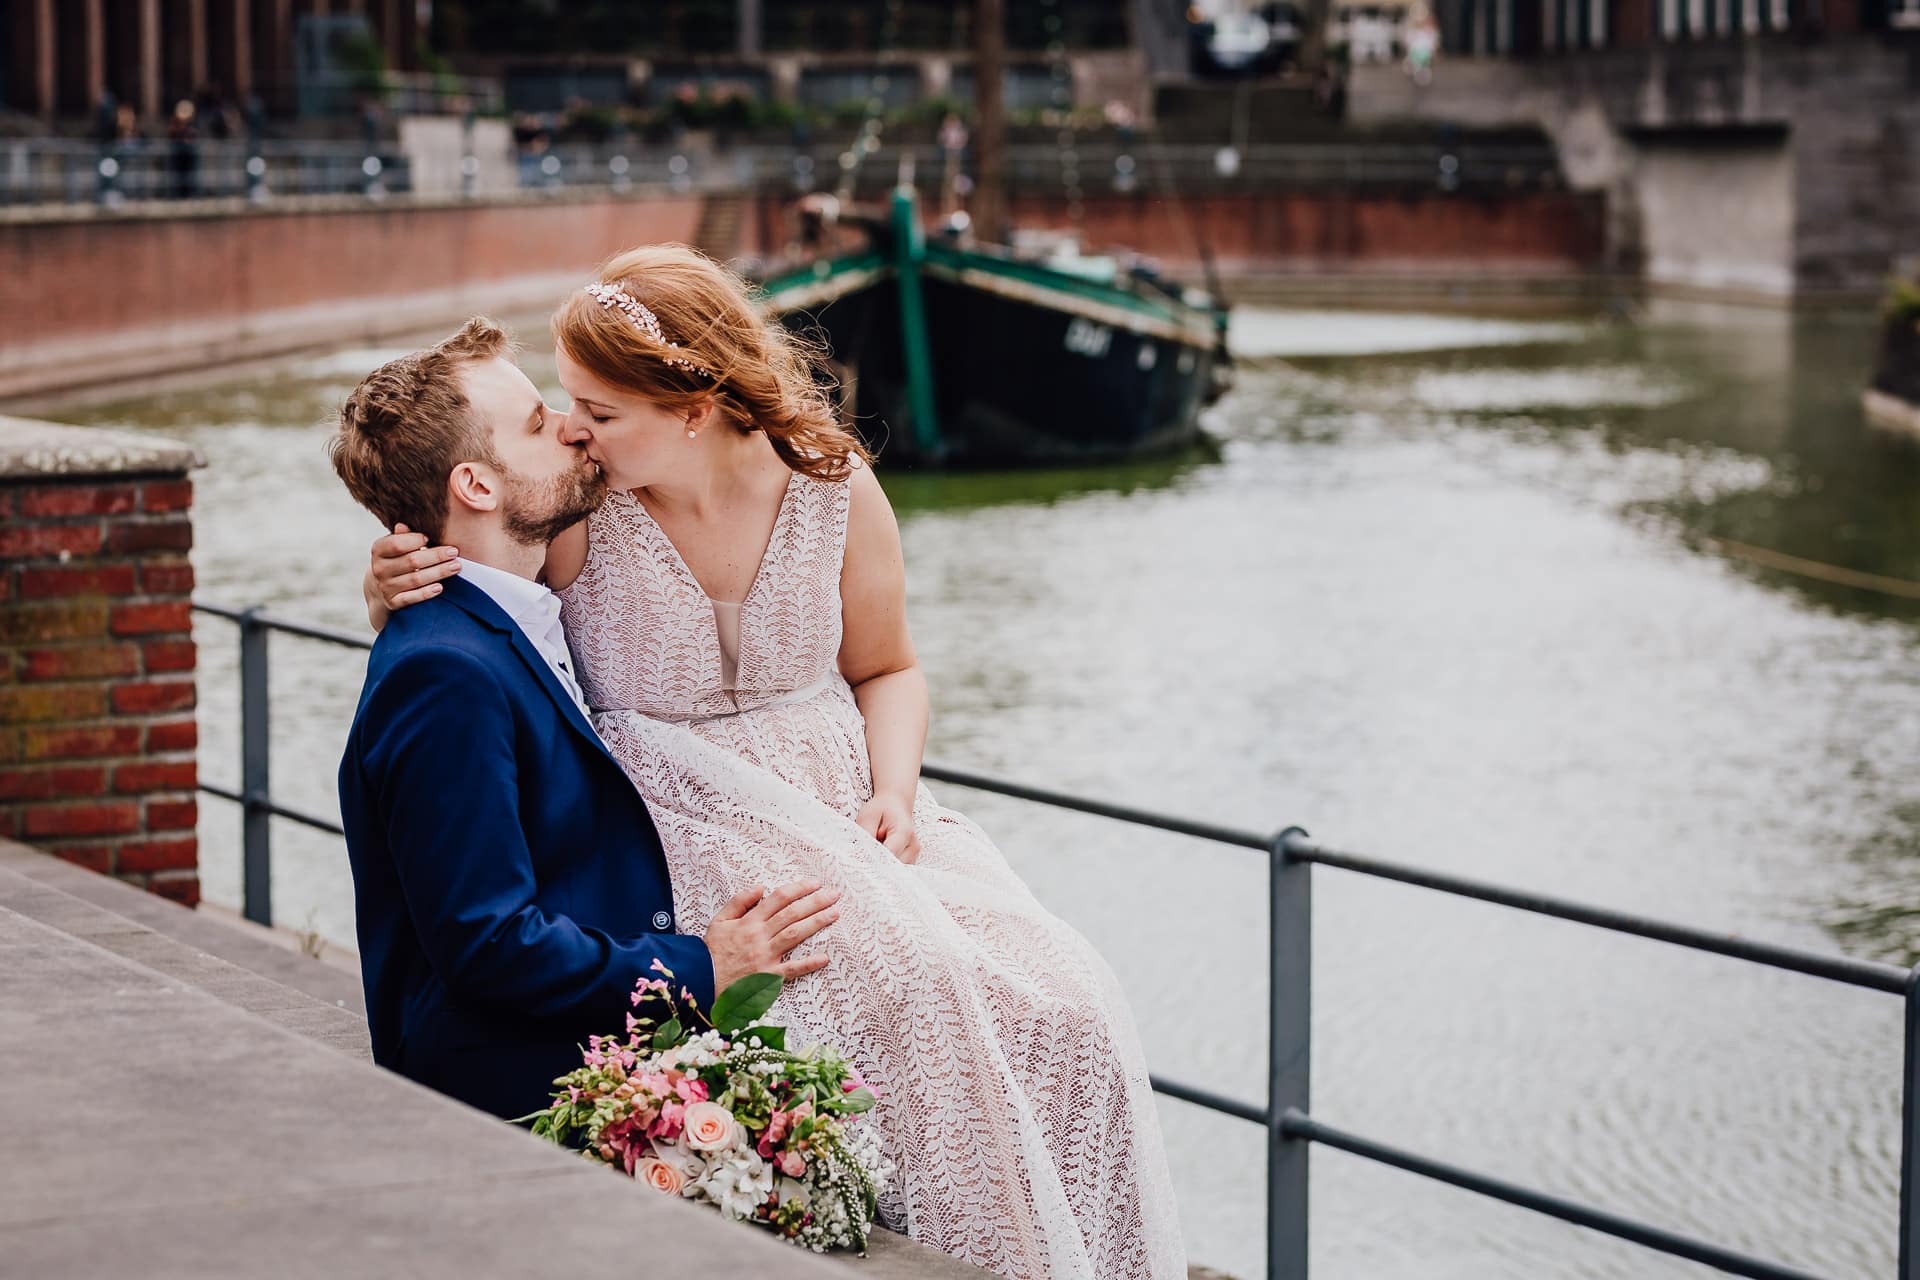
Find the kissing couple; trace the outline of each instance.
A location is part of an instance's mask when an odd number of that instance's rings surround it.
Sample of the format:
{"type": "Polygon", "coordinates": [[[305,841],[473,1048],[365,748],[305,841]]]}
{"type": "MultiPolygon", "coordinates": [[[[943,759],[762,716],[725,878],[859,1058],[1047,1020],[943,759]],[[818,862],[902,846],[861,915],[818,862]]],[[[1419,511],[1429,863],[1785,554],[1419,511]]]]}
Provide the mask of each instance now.
{"type": "Polygon", "coordinates": [[[848,1057],[880,1100],[871,1115],[897,1172],[878,1198],[883,1224],[1012,1280],[1181,1280],[1187,1269],[1143,1051],[1116,976],[1082,936],[1041,906],[979,826],[937,803],[919,778],[930,704],[908,628],[900,534],[867,452],[839,419],[805,343],[755,310],[745,281],[693,250],[669,244],[620,253],[551,318],[566,412],[552,409],[514,361],[504,332],[485,319],[365,377],[343,406],[330,456],[353,496],[394,532],[377,540],[366,589],[377,640],[339,775],[373,1045],[379,1063],[503,1117],[539,1110],[589,1033],[620,1026],[636,983],[661,962],[705,1009],[733,979],[764,970],[787,980],[770,1017],[848,1057]]]}

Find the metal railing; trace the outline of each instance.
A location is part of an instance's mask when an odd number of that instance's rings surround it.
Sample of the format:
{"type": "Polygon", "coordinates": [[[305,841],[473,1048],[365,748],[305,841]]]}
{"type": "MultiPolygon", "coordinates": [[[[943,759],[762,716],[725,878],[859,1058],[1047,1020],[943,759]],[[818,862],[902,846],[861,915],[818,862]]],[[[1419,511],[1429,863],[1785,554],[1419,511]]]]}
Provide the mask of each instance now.
{"type": "MultiPolygon", "coordinates": [[[[1269,1280],[1306,1280],[1308,1273],[1308,1156],[1316,1143],[1737,1275],[1764,1280],[1819,1280],[1813,1274],[1355,1134],[1317,1119],[1310,1110],[1312,870],[1316,865],[1533,913],[1901,997],[1905,1005],[1897,1280],[1920,1280],[1920,1028],[1920,966],[1910,969],[1730,937],[1683,925],[1327,848],[1294,826],[1269,835],[1127,807],[929,764],[921,772],[934,781],[1262,853],[1269,862],[1270,1023],[1266,1099],[1256,1104],[1155,1075],[1152,1088],[1167,1096],[1260,1125],[1267,1131],[1266,1262],[1269,1280]]],[[[202,782],[201,790],[241,805],[243,818],[243,901],[247,918],[270,924],[270,820],[279,817],[340,836],[340,824],[275,802],[269,788],[268,636],[276,631],[360,650],[373,647],[363,635],[196,600],[195,611],[233,621],[240,630],[242,784],[236,789],[202,782]]]]}
{"type": "Polygon", "coordinates": [[[393,144],[302,140],[202,140],[180,145],[161,139],[132,139],[102,144],[64,138],[0,141],[0,204],[116,204],[127,201],[352,194],[379,195],[411,189],[409,158],[393,144]]]}
{"type": "MultiPolygon", "coordinates": [[[[172,198],[399,193],[412,189],[410,158],[391,141],[205,140],[179,146],[160,138],[107,143],[37,138],[0,143],[0,204],[101,203],[172,198]]],[[[1105,138],[1076,144],[1073,182],[1114,193],[1227,194],[1289,188],[1364,190],[1524,190],[1561,185],[1557,154],[1549,144],[1301,143],[1229,148],[1190,145],[1124,144],[1105,138]]],[[[523,189],[594,188],[743,193],[831,189],[850,155],[865,194],[891,187],[907,161],[924,195],[935,195],[951,169],[949,154],[933,144],[884,145],[858,151],[828,144],[799,147],[747,144],[710,148],[629,138],[600,143],[522,146],[513,157],[517,185],[523,189]]],[[[1069,184],[1056,145],[1018,144],[1005,150],[1005,180],[1015,193],[1064,196],[1069,184]]],[[[480,161],[463,156],[469,194],[480,161]]]]}
{"type": "MultiPolygon", "coordinates": [[[[1564,185],[1556,149],[1549,143],[1434,142],[1265,144],[1236,149],[1193,144],[1123,143],[1105,137],[1075,143],[1075,169],[1093,190],[1150,193],[1170,186],[1183,194],[1224,194],[1280,188],[1520,190],[1564,185]]],[[[949,167],[948,152],[931,143],[878,145],[859,151],[833,144],[779,147],[753,144],[704,149],[630,139],[596,144],[561,144],[544,151],[519,153],[521,186],[589,186],[647,182],[707,190],[805,190],[831,188],[850,154],[866,189],[892,186],[906,161],[924,193],[936,191],[949,167]]],[[[1067,185],[1059,145],[1024,143],[1005,148],[1005,180],[1013,191],[1040,195],[1065,193],[1067,185]]]]}

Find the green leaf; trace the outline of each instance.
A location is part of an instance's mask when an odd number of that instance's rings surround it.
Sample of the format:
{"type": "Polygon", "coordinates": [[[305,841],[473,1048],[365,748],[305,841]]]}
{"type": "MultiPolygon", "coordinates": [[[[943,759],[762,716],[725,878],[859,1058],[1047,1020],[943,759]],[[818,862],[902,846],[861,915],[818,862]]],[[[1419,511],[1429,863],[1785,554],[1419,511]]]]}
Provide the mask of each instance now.
{"type": "Polygon", "coordinates": [[[746,1028],[736,1038],[743,1041],[751,1037],[758,1037],[766,1048],[785,1051],[786,1027],[775,1025],[760,1024],[746,1028]]]}
{"type": "Polygon", "coordinates": [[[711,1015],[711,1022],[715,1029],[728,1036],[757,1020],[773,1005],[783,985],[782,979],[774,974],[754,973],[737,980],[716,997],[711,1015]]]}
{"type": "Polygon", "coordinates": [[[673,1018],[657,1029],[652,1037],[651,1046],[654,1051],[658,1052],[676,1046],[683,1038],[683,1028],[678,1018],[673,1018]]]}
{"type": "Polygon", "coordinates": [[[858,1114],[869,1110],[876,1104],[876,1098],[869,1089],[862,1087],[845,1094],[840,1101],[841,1109],[850,1114],[858,1114]]]}

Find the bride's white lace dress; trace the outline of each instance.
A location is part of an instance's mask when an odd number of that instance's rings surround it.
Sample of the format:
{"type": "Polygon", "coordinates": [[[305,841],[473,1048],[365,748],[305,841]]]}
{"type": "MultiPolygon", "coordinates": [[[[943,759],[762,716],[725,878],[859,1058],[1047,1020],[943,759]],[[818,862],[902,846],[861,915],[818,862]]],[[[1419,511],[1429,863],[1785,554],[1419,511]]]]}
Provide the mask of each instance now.
{"type": "Polygon", "coordinates": [[[899,1171],[880,1199],[883,1220],[924,1243],[1016,1280],[1174,1280],[1187,1274],[1175,1206],[1139,1038],[1114,975],[1084,938],[1041,906],[979,827],[918,789],[914,816],[923,851],[916,865],[903,864],[854,823],[872,788],[862,715],[835,664],[842,633],[839,591],[850,485],[793,474],[753,588],[735,610],[710,601],[667,537],[635,497],[616,492],[591,519],[587,567],[563,596],[565,624],[598,730],[648,802],[667,853],[682,932],[701,933],[719,907],[742,888],[812,877],[844,888],[839,922],[805,947],[825,946],[829,967],[788,985],[773,1013],[801,1043],[816,1039],[845,1051],[881,1099],[873,1114],[899,1171]]]}

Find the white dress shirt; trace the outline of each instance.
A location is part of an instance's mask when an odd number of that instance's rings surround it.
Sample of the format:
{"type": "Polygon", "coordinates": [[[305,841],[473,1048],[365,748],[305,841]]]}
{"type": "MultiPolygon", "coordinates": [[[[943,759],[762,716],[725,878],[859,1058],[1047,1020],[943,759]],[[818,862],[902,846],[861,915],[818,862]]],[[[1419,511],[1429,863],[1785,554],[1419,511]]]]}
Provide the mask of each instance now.
{"type": "Polygon", "coordinates": [[[529,639],[584,715],[591,719],[590,713],[574,674],[558,597],[544,585],[512,573],[468,559],[462,561],[461,576],[488,595],[529,639]]]}

